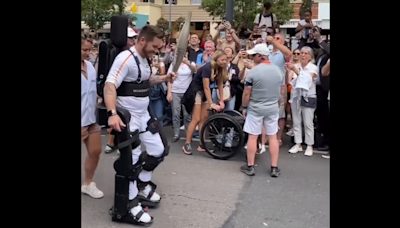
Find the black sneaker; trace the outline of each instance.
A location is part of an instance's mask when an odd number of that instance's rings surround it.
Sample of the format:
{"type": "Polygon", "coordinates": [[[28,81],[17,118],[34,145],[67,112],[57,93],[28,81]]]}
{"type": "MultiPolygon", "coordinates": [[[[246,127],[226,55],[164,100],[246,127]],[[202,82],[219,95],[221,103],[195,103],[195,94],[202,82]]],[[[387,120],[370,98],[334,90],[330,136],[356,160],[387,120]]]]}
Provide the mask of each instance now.
{"type": "Polygon", "coordinates": [[[277,167],[271,167],[270,177],[271,175],[271,177],[275,177],[275,178],[279,176],[280,174],[280,169],[277,167]]]}
{"type": "Polygon", "coordinates": [[[241,172],[242,172],[248,175],[249,176],[254,176],[255,174],[255,170],[254,166],[249,166],[246,164],[244,165],[240,168],[241,172]]]}
{"type": "Polygon", "coordinates": [[[179,136],[173,136],[172,141],[174,143],[178,141],[179,140],[179,136]]]}
{"type": "Polygon", "coordinates": [[[329,151],[330,147],[329,149],[329,146],[325,145],[324,146],[318,147],[317,150],[322,151],[329,151]]]}
{"type": "Polygon", "coordinates": [[[191,149],[192,151],[191,144],[189,143],[185,143],[185,144],[182,148],[183,153],[187,155],[192,155],[191,149]]]}
{"type": "Polygon", "coordinates": [[[330,159],[330,153],[326,153],[328,154],[324,154],[323,153],[322,158],[329,159],[330,159]]]}

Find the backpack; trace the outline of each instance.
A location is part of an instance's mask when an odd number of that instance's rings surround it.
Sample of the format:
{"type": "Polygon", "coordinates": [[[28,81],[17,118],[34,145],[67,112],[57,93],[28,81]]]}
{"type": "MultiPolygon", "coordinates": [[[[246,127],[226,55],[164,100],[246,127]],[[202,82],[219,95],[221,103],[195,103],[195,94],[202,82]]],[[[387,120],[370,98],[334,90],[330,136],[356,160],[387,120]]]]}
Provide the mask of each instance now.
{"type": "MultiPolygon", "coordinates": [[[[259,24],[260,24],[262,17],[263,16],[261,12],[259,15],[258,25],[259,24]]],[[[272,12],[270,16],[271,16],[271,23],[273,26],[274,18],[272,12]]],[[[272,28],[271,26],[270,28],[272,28]]]]}

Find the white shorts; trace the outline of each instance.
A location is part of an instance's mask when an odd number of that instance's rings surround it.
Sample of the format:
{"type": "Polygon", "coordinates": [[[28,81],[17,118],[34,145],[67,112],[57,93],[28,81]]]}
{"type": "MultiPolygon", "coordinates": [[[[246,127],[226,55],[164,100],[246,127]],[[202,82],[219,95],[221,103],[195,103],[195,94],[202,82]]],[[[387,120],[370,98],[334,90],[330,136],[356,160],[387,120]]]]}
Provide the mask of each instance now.
{"type": "Polygon", "coordinates": [[[264,126],[266,134],[267,135],[273,135],[277,133],[278,131],[278,127],[279,113],[278,113],[274,115],[265,117],[266,116],[255,116],[248,113],[246,117],[246,118],[243,130],[247,133],[251,135],[261,135],[262,131],[262,127],[264,126]]]}

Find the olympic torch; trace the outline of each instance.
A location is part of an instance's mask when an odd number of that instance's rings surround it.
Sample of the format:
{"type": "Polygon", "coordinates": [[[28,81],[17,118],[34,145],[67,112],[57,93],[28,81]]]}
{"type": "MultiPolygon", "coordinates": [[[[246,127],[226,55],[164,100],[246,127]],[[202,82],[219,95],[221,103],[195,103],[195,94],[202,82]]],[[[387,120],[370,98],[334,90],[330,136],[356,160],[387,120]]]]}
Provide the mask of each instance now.
{"type": "Polygon", "coordinates": [[[188,41],[188,37],[190,33],[190,27],[192,12],[189,12],[181,29],[179,33],[178,41],[176,47],[176,52],[173,64],[173,67],[172,72],[177,72],[185,54],[187,50],[188,41]]]}

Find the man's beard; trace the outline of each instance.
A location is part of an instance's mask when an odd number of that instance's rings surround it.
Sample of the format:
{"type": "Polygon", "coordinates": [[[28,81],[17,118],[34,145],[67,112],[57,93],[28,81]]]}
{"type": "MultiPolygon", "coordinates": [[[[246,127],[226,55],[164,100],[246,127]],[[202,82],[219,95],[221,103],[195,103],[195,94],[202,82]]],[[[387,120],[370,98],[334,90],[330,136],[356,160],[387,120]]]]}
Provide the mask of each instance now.
{"type": "Polygon", "coordinates": [[[150,58],[151,57],[153,53],[152,53],[148,51],[147,50],[147,44],[145,44],[142,49],[142,51],[144,55],[145,58],[150,58]]]}

